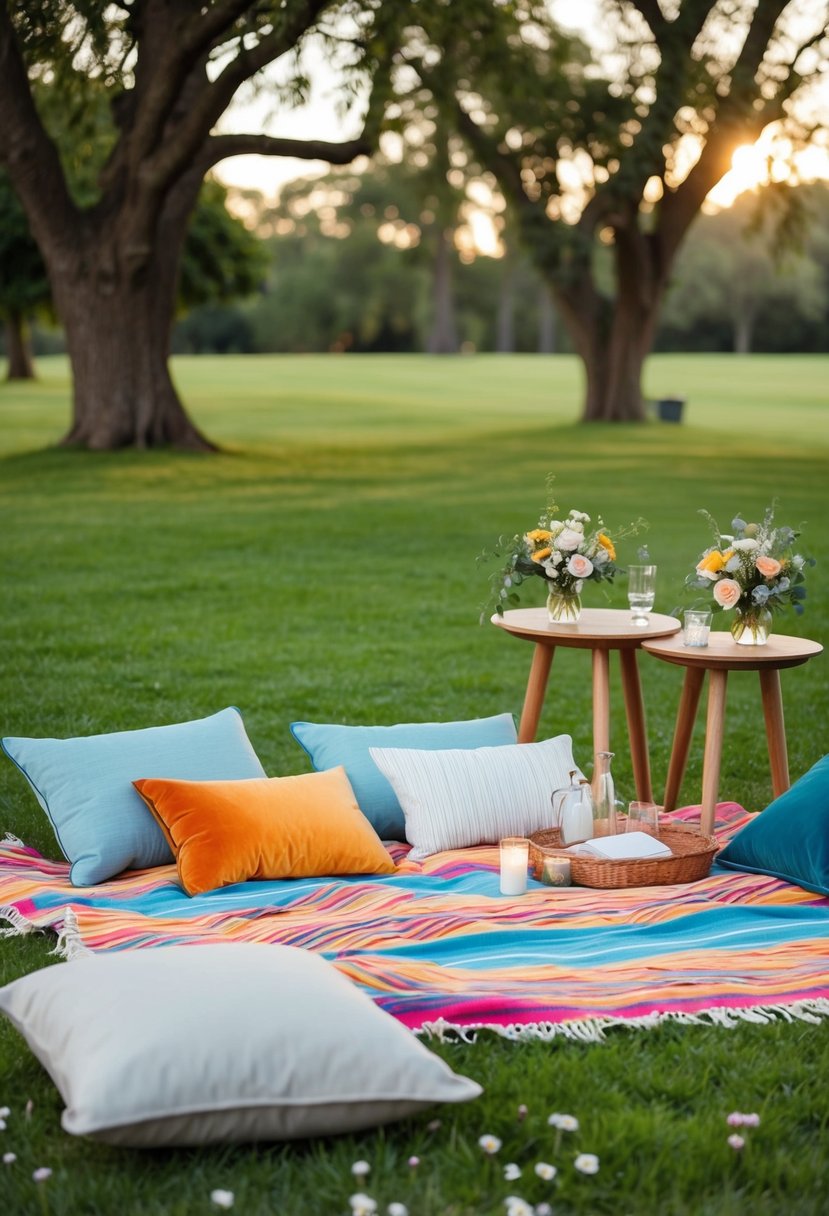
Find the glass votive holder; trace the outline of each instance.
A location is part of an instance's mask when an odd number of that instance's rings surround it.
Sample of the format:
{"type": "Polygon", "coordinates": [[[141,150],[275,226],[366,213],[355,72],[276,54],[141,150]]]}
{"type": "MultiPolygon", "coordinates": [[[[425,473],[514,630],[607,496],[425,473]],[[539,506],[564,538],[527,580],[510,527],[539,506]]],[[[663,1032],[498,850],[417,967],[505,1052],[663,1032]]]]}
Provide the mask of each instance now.
{"type": "Polygon", "coordinates": [[[655,837],[659,836],[659,813],[664,808],[651,802],[634,801],[629,803],[626,827],[626,832],[640,831],[655,837]]]}
{"type": "Polygon", "coordinates": [[[527,886],[529,855],[529,840],[521,837],[507,837],[500,840],[500,894],[505,895],[520,895],[526,892],[527,886]]]}
{"type": "Polygon", "coordinates": [[[560,887],[570,886],[572,882],[571,877],[571,864],[569,858],[549,857],[544,859],[542,867],[541,880],[545,885],[560,887]]]}
{"type": "Polygon", "coordinates": [[[686,610],[684,614],[683,633],[683,642],[685,646],[698,648],[707,647],[712,619],[712,610],[686,610]]]}

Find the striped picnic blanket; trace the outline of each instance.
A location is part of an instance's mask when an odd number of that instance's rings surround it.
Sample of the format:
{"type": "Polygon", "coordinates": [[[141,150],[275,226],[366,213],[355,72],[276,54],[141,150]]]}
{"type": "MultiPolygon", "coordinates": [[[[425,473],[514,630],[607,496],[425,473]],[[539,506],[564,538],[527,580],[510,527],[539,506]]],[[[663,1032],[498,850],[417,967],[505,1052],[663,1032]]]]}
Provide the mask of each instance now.
{"type": "MultiPolygon", "coordinates": [[[[72,888],[66,863],[48,860],[16,841],[0,845],[0,913],[11,935],[43,928],[57,932],[63,954],[235,941],[289,944],[319,952],[389,1012],[416,1031],[465,1034],[486,1026],[510,1037],[599,1037],[610,1024],[653,1025],[665,1018],[730,1022],[737,1018],[801,1017],[810,1020],[829,1014],[829,899],[770,877],[714,869],[708,878],[689,884],[605,891],[586,888],[550,888],[531,881],[527,895],[500,897],[497,848],[489,846],[442,853],[416,864],[407,860],[408,846],[389,845],[399,869],[391,876],[247,882],[189,899],[179,887],[173,865],[128,873],[94,888],[72,888]]],[[[741,807],[727,802],[718,807],[717,833],[724,842],[749,818],[741,807]]],[[[675,816],[689,823],[698,818],[699,808],[686,808],[675,816]]]]}

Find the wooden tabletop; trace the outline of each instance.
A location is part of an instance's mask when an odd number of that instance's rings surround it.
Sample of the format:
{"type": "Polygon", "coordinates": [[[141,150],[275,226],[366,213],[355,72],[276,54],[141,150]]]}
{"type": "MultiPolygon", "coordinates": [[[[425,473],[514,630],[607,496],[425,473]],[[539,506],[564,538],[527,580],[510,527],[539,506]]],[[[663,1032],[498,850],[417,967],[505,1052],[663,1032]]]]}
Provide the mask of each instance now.
{"type": "Polygon", "coordinates": [[[761,670],[765,668],[786,668],[800,665],[822,652],[823,648],[819,643],[807,639],[772,633],[765,645],[757,646],[739,645],[726,632],[711,632],[708,647],[689,647],[684,645],[681,635],[664,638],[649,638],[643,641],[642,649],[666,661],[690,668],[726,670],[761,670]]]}
{"type": "Polygon", "coordinates": [[[655,613],[650,614],[647,625],[633,625],[630,609],[583,609],[578,622],[570,624],[553,623],[549,621],[546,607],[505,611],[503,616],[493,615],[491,619],[493,624],[516,636],[557,646],[590,649],[634,649],[651,639],[659,639],[678,632],[681,628],[681,622],[673,617],[655,613]]]}

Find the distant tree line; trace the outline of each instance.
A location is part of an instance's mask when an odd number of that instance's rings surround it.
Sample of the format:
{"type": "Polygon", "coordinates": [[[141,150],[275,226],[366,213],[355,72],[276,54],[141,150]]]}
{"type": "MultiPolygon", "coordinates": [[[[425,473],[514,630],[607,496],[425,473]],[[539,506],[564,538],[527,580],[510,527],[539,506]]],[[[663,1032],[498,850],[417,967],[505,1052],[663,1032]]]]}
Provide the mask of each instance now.
{"type": "MultiPolygon", "coordinates": [[[[438,252],[432,199],[417,195],[407,168],[380,164],[364,175],[333,173],[323,178],[290,184],[275,207],[251,193],[243,199],[269,253],[264,285],[254,297],[233,305],[212,303],[192,310],[176,327],[173,344],[177,352],[425,352],[433,341],[438,252]]],[[[730,209],[698,216],[676,265],[654,347],[660,351],[829,352],[829,185],[817,184],[791,188],[785,206],[771,194],[745,194],[730,209]]],[[[472,256],[470,231],[463,222],[455,229],[450,258],[450,293],[442,312],[449,315],[455,343],[443,351],[570,352],[569,338],[540,276],[527,255],[509,246],[505,220],[499,234],[507,243],[504,257],[472,256]]]]}
{"type": "MultiPolygon", "coordinates": [[[[283,229],[269,292],[246,315],[254,344],[279,342],[346,349],[393,347],[448,353],[467,343],[498,349],[551,345],[557,316],[584,368],[583,421],[642,421],[642,366],[655,345],[682,249],[708,195],[728,170],[733,151],[775,124],[795,152],[820,138],[800,105],[829,75],[829,0],[604,0],[601,45],[593,45],[556,23],[547,0],[421,0],[408,5],[392,0],[223,0],[208,4],[43,0],[34,5],[0,0],[0,164],[25,211],[66,337],[73,381],[72,418],[63,443],[93,449],[169,446],[207,450],[214,446],[194,425],[168,371],[186,235],[208,170],[230,156],[255,153],[362,166],[392,139],[413,176],[415,202],[403,195],[384,212],[364,266],[353,243],[329,234],[321,211],[318,244],[310,245],[312,222],[283,229]],[[249,81],[269,94],[277,111],[305,98],[309,89],[304,48],[322,48],[361,131],[338,143],[221,132],[222,116],[249,81]],[[468,200],[481,189],[499,204],[508,255],[492,267],[457,242],[468,200]],[[307,268],[343,270],[364,292],[357,313],[327,273],[314,284],[307,268]],[[287,283],[297,304],[262,322],[257,315],[287,283]],[[397,274],[408,254],[414,272],[403,285],[397,274]]],[[[758,312],[730,338],[744,349],[762,333],[758,312]]],[[[762,289],[762,268],[748,299],[753,307],[762,289]]],[[[239,324],[227,348],[246,340],[239,324]]],[[[186,341],[198,342],[192,317],[186,341]]]]}

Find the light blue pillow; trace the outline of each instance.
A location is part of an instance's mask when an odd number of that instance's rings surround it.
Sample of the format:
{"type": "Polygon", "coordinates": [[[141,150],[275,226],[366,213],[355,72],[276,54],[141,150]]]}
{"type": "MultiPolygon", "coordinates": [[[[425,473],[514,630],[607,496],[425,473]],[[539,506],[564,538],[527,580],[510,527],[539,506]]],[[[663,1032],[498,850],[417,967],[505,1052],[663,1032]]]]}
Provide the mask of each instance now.
{"type": "Polygon", "coordinates": [[[310,758],[315,770],[324,770],[342,765],[345,769],[361,809],[382,839],[405,841],[405,821],[400,803],[389,781],[380,771],[369,754],[370,747],[427,750],[468,749],[517,743],[517,736],[513,717],[506,713],[487,718],[456,722],[399,724],[390,726],[352,726],[298,721],[291,724],[291,731],[310,758]]]}
{"type": "Polygon", "coordinates": [[[232,706],[206,718],[186,723],[70,739],[3,738],[2,748],[23,773],[50,820],[63,853],[71,863],[71,882],[78,887],[98,884],[126,869],[140,869],[171,863],[174,859],[164,836],[132,782],[148,776],[189,780],[233,780],[266,776],[245,731],[240,712],[232,706]]]}
{"type": "Polygon", "coordinates": [[[734,869],[773,876],[820,894],[829,895],[829,755],[826,755],[792,786],[747,823],[716,857],[716,863],[734,869]]]}

